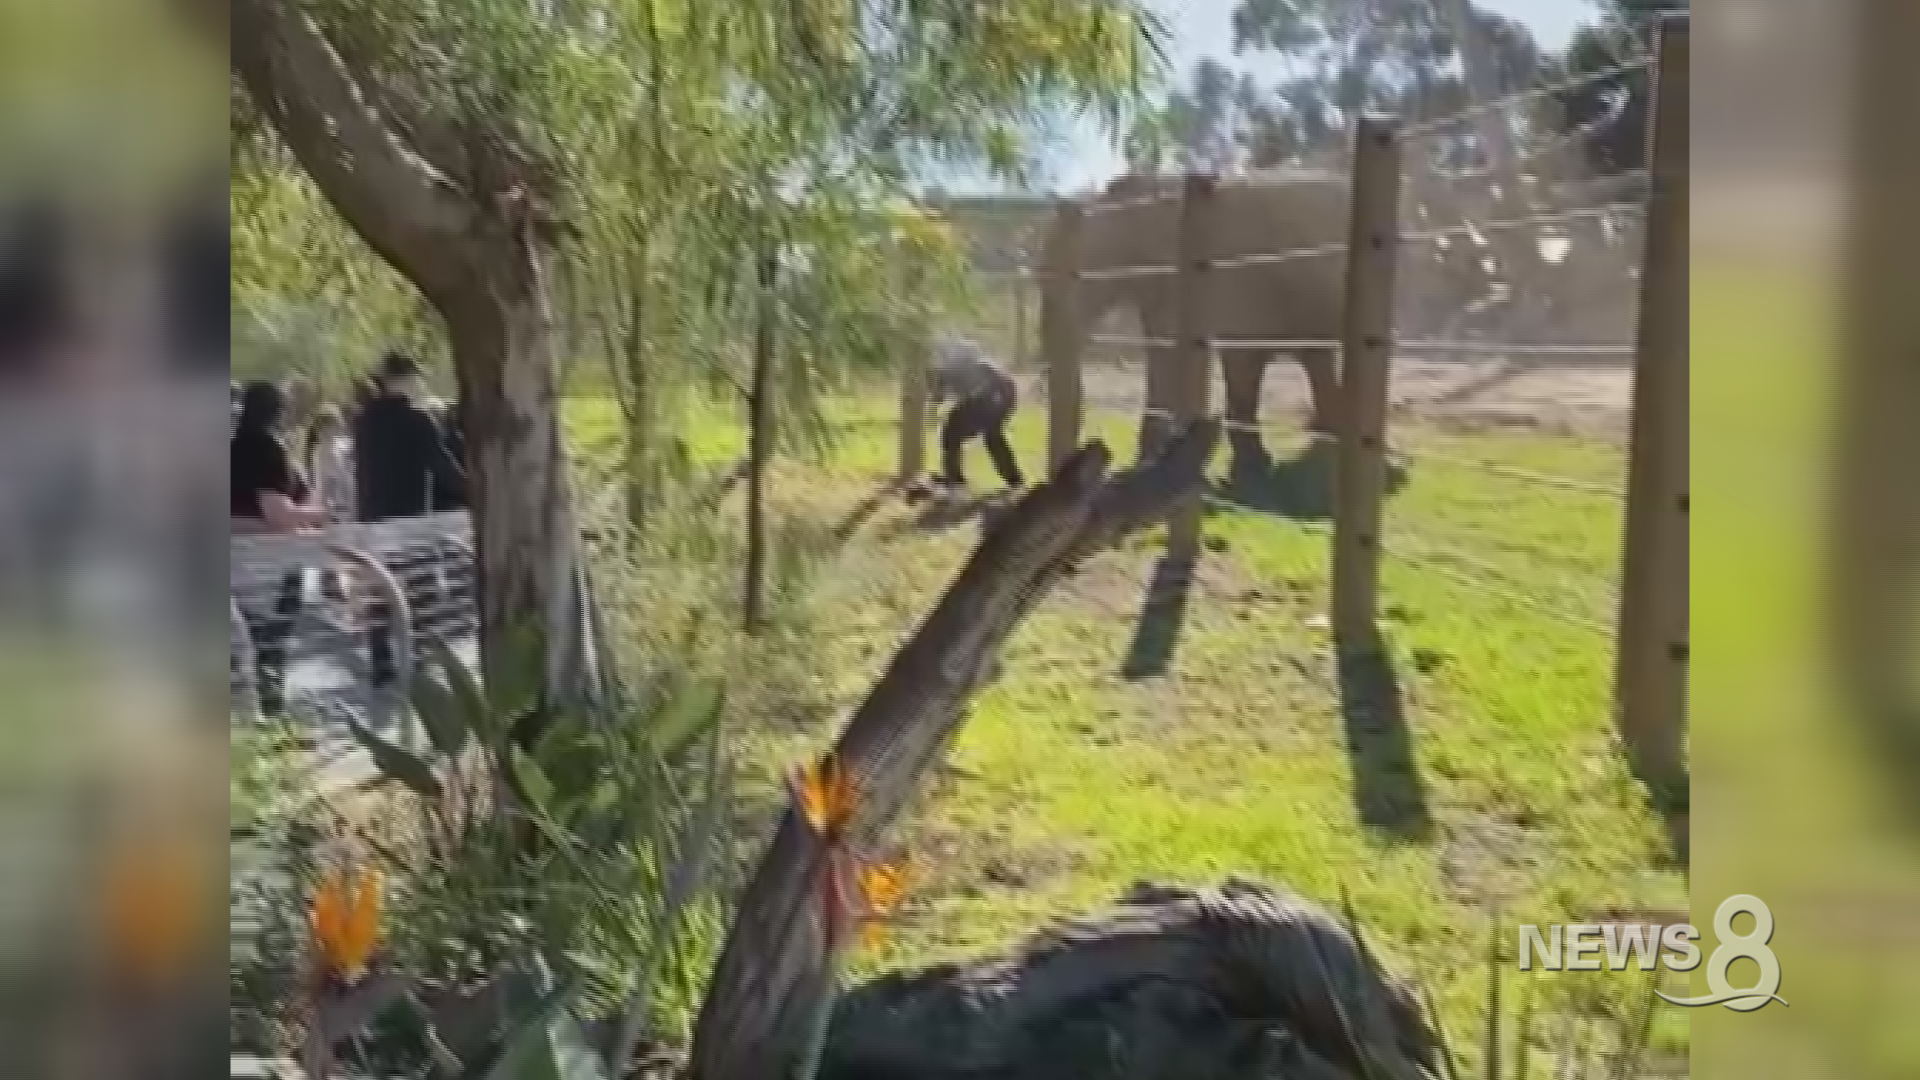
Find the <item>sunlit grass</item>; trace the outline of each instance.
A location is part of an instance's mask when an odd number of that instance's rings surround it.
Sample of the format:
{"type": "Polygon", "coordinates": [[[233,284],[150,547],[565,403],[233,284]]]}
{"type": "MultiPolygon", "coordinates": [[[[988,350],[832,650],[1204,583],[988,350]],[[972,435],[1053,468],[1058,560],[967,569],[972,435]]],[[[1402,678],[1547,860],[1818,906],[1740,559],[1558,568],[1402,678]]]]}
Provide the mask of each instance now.
{"type": "MultiPolygon", "coordinates": [[[[1578,921],[1605,909],[1685,908],[1685,882],[1668,857],[1665,831],[1612,744],[1608,705],[1621,505],[1607,496],[1539,488],[1471,468],[1416,461],[1388,504],[1388,545],[1422,554],[1499,588],[1493,593],[1394,558],[1383,567],[1383,609],[1427,825],[1390,828],[1362,823],[1355,790],[1377,782],[1349,751],[1335,662],[1321,622],[1327,589],[1327,527],[1213,500],[1207,522],[1208,548],[1164,675],[1123,678],[1159,547],[1152,537],[1094,559],[1030,619],[1009,645],[1003,678],[983,692],[931,789],[893,839],[916,863],[905,915],[859,969],[917,966],[1004,949],[1053,919],[1102,911],[1128,884],[1147,879],[1209,885],[1233,874],[1285,885],[1332,906],[1347,891],[1373,941],[1434,993],[1458,1042],[1475,1042],[1485,999],[1484,955],[1490,927],[1578,921]]],[[[832,555],[808,607],[813,699],[770,709],[749,740],[769,770],[816,751],[927,611],[974,544],[977,525],[920,530],[913,510],[890,498],[832,555]]],[[[892,403],[882,395],[839,404],[845,434],[825,462],[783,468],[775,486],[784,510],[835,522],[880,489],[897,453],[892,403]]],[[[1531,434],[1464,435],[1401,430],[1400,447],[1607,485],[1621,484],[1623,454],[1612,445],[1531,434]]],[[[1535,1037],[1559,1044],[1572,1037],[1558,1022],[1630,1015],[1644,979],[1576,973],[1533,978],[1548,1014],[1535,1037]]],[[[1015,423],[1015,444],[1030,473],[1044,460],[1044,408],[1028,406],[1015,423]]],[[[704,459],[729,463],[741,450],[737,428],[718,415],[697,440],[704,459]]],[[[1129,458],[1135,429],[1126,416],[1094,415],[1087,430],[1129,458]]],[[[1666,1051],[1685,1049],[1685,1019],[1663,1015],[1656,1040],[1666,1051]]],[[[969,475],[987,485],[993,473],[976,449],[969,475]]],[[[576,427],[594,424],[592,406],[575,411],[576,427]]],[[[1273,445],[1283,463],[1301,446],[1273,445]]]]}

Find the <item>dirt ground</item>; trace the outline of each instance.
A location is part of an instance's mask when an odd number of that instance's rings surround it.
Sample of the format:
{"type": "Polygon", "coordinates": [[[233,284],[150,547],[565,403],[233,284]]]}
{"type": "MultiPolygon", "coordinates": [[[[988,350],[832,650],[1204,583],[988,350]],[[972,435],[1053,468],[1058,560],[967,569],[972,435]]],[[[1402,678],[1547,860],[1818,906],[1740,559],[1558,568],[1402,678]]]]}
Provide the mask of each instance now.
{"type": "MultiPolygon", "coordinates": [[[[1437,360],[1404,358],[1395,362],[1389,391],[1393,419],[1459,431],[1510,428],[1625,442],[1630,418],[1632,374],[1627,362],[1613,358],[1580,361],[1494,358],[1437,360]]],[[[1308,399],[1307,381],[1297,364],[1282,362],[1269,366],[1263,387],[1262,423],[1278,430],[1304,426],[1308,399]]],[[[1088,408],[1138,413],[1144,393],[1144,375],[1138,366],[1121,363],[1087,367],[1084,397],[1088,408]]],[[[1216,371],[1212,396],[1216,411],[1225,394],[1216,371]]],[[[1044,396],[1043,380],[1035,379],[1034,397],[1044,396]]]]}

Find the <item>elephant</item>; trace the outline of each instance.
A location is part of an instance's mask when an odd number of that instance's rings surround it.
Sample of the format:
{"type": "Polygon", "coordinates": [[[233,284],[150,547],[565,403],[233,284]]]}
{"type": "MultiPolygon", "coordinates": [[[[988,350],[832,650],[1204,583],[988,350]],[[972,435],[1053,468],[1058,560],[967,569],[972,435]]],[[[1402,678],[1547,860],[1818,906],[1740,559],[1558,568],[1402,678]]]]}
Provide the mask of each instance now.
{"type": "MultiPolygon", "coordinates": [[[[1216,258],[1326,250],[1286,261],[1212,268],[1207,289],[1208,336],[1216,341],[1337,342],[1342,336],[1350,180],[1344,175],[1308,170],[1262,172],[1220,181],[1215,191],[1211,244],[1216,258]]],[[[1078,279],[1069,305],[1050,300],[1041,313],[1049,339],[1067,343],[1077,356],[1095,326],[1116,307],[1133,310],[1148,341],[1172,343],[1179,333],[1178,280],[1173,274],[1105,276],[1097,272],[1178,264],[1182,179],[1127,174],[1109,183],[1069,241],[1063,215],[1056,215],[1044,237],[1045,266],[1062,267],[1068,242],[1077,243],[1076,270],[1096,274],[1078,279]]],[[[1271,463],[1258,430],[1262,383],[1266,366],[1283,353],[1291,353],[1302,366],[1311,390],[1311,430],[1319,435],[1337,432],[1340,378],[1338,347],[1233,347],[1216,348],[1225,384],[1225,412],[1235,468],[1259,468],[1271,463]]],[[[1169,343],[1147,347],[1147,411],[1140,428],[1140,454],[1150,457],[1164,442],[1178,350],[1169,343]]],[[[1447,303],[1459,307],[1457,283],[1470,279],[1483,283],[1491,272],[1466,244],[1425,256],[1441,261],[1447,303]]]]}

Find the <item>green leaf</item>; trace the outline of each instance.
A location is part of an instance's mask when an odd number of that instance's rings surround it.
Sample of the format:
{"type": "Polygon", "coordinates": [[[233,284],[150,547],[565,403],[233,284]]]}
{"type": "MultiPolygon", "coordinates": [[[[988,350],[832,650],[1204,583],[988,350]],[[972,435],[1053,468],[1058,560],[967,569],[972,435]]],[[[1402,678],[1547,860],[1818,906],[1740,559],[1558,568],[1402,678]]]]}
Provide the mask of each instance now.
{"type": "Polygon", "coordinates": [[[598,1056],[591,1048],[570,1011],[571,1003],[579,997],[577,986],[552,993],[514,1028],[504,1042],[504,1050],[479,1080],[608,1080],[608,1073],[598,1056]]]}
{"type": "Polygon", "coordinates": [[[487,697],[476,674],[453,650],[446,641],[436,636],[428,640],[428,658],[431,666],[442,674],[462,716],[466,717],[471,731],[486,742],[492,742],[497,736],[498,727],[494,723],[487,697]]]}
{"type": "Polygon", "coordinates": [[[552,783],[558,800],[564,802],[580,800],[595,788],[608,767],[610,749],[602,732],[576,716],[563,713],[542,734],[531,752],[552,783]]]}
{"type": "Polygon", "coordinates": [[[516,794],[533,810],[542,816],[550,816],[554,793],[554,787],[538,763],[518,747],[509,747],[509,767],[515,783],[516,794]]]}
{"type": "Polygon", "coordinates": [[[415,755],[388,741],[375,733],[357,716],[349,713],[346,718],[349,729],[358,741],[366,748],[384,778],[400,782],[425,798],[438,799],[442,796],[442,788],[430,765],[415,755]]]}
{"type": "Polygon", "coordinates": [[[418,673],[412,681],[411,696],[413,708],[437,751],[448,758],[456,757],[465,749],[473,728],[486,724],[486,716],[469,713],[449,680],[439,671],[431,667],[418,673]]]}
{"type": "Polygon", "coordinates": [[[546,651],[544,635],[536,619],[525,619],[508,628],[500,659],[500,670],[487,672],[489,695],[497,715],[510,724],[532,711],[541,701],[544,688],[546,651]]]}
{"type": "Polygon", "coordinates": [[[724,684],[715,678],[695,679],[691,684],[675,687],[666,699],[655,707],[645,722],[649,740],[663,761],[673,761],[697,738],[712,727],[718,720],[724,708],[725,698],[724,684]]]}

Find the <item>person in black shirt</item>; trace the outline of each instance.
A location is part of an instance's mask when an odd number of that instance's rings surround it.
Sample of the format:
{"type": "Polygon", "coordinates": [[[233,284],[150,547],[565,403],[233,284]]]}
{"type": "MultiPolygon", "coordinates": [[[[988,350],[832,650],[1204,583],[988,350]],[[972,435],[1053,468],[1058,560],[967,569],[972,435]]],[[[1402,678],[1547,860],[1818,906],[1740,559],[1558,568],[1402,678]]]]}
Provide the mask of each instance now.
{"type": "MultiPolygon", "coordinates": [[[[353,423],[355,484],[360,520],[369,522],[424,515],[449,502],[464,506],[467,490],[464,469],[449,451],[438,424],[420,403],[426,399],[426,387],[418,363],[403,354],[390,353],[382,360],[378,391],[358,412],[353,423]]],[[[376,686],[389,684],[396,674],[390,612],[381,600],[370,606],[368,633],[371,676],[376,686]]]]}
{"type": "MultiPolygon", "coordinates": [[[[289,531],[326,524],[326,510],[311,504],[311,490],[286,447],[280,430],[286,405],[284,392],[271,381],[254,381],[243,387],[239,415],[230,444],[230,512],[235,528],[259,531],[289,531]]],[[[278,712],[283,704],[288,642],[302,604],[303,574],[294,569],[282,577],[271,618],[260,618],[252,612],[244,612],[256,650],[255,660],[260,704],[268,713],[278,712]]]]}
{"type": "Polygon", "coordinates": [[[243,388],[239,415],[230,442],[230,517],[262,530],[287,531],[326,524],[325,509],[311,505],[311,491],[279,431],[287,404],[281,388],[268,381],[254,381],[243,388]]]}
{"type": "Polygon", "coordinates": [[[466,502],[466,477],[462,466],[449,451],[438,424],[418,402],[424,399],[426,387],[419,365],[412,358],[393,352],[382,361],[380,394],[363,407],[354,424],[356,484],[360,520],[370,522],[431,513],[438,502],[466,502]]]}

